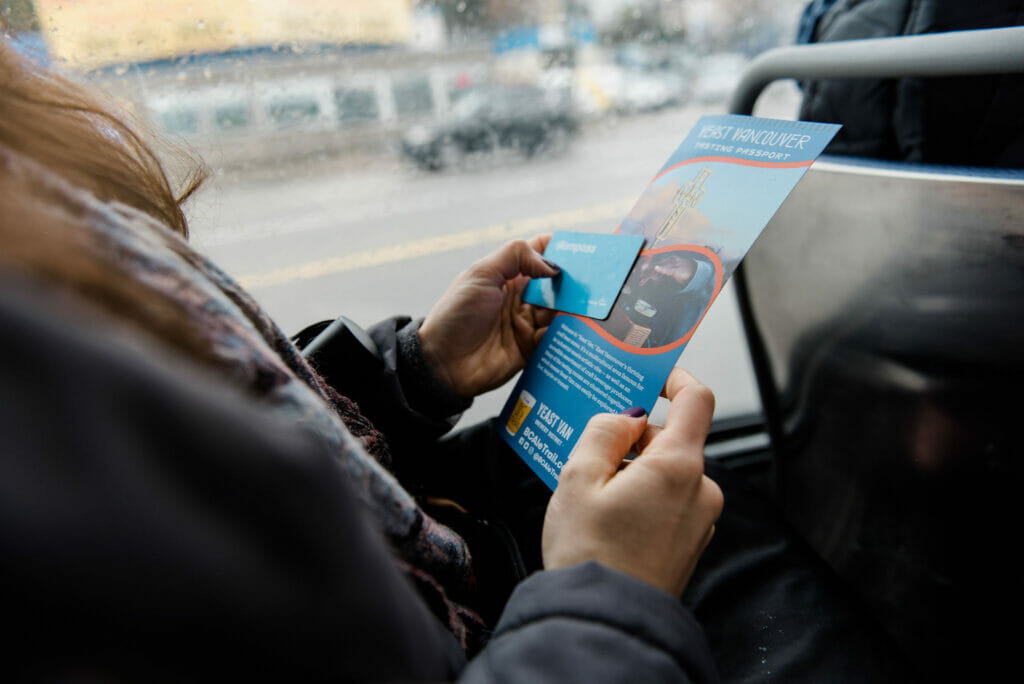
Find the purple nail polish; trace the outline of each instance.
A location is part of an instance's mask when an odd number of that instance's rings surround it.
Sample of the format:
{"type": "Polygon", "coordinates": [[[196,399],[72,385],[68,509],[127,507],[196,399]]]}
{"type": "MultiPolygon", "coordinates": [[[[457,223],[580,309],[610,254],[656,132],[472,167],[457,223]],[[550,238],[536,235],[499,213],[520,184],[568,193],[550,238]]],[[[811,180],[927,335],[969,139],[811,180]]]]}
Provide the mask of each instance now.
{"type": "Polygon", "coordinates": [[[628,408],[621,412],[624,416],[625,415],[632,417],[641,417],[646,415],[646,411],[641,407],[636,406],[628,408]]]}
{"type": "Polygon", "coordinates": [[[561,270],[559,266],[553,262],[546,258],[542,258],[545,264],[556,271],[560,272],[561,270]]]}

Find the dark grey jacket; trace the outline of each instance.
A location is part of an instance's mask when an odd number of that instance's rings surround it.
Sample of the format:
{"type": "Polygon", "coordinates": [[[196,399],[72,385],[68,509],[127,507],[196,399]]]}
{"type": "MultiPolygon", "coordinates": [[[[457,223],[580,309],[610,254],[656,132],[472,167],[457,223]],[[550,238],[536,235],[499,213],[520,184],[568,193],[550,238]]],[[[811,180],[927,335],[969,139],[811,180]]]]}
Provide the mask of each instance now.
{"type": "MultiPolygon", "coordinates": [[[[701,628],[677,599],[596,563],[534,574],[515,590],[488,645],[471,663],[397,568],[382,538],[363,517],[335,460],[319,442],[178,357],[158,353],[130,335],[112,332],[49,291],[0,272],[0,603],[8,630],[3,669],[5,681],[84,679],[107,681],[381,680],[414,681],[714,681],[716,676],[701,628]]],[[[384,391],[397,388],[394,366],[384,363],[368,381],[384,391]]]]}
{"type": "MultiPolygon", "coordinates": [[[[805,96],[800,113],[800,119],[844,124],[843,129],[826,151],[831,154],[945,164],[1016,167],[1024,165],[1024,75],[928,79],[906,78],[895,80],[839,79],[804,81],[805,96]]],[[[815,42],[835,41],[998,27],[1024,24],[1024,0],[837,0],[817,21],[811,39],[815,42]]]]}

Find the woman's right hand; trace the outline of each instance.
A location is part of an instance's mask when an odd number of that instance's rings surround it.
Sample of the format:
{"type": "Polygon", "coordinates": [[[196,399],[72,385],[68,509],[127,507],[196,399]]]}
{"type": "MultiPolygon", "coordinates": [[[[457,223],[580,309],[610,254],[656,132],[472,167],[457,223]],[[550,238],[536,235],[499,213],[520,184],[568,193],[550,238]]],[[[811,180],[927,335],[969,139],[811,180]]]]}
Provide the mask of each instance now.
{"type": "Polygon", "coordinates": [[[703,473],[703,449],[715,406],[712,392],[678,367],[670,375],[662,394],[672,402],[663,428],[647,424],[646,416],[599,414],[591,418],[562,474],[548,508],[543,529],[543,552],[545,568],[552,569],[593,560],[680,597],[712,533],[723,506],[723,496],[718,486],[703,473]],[[623,468],[623,460],[635,444],[641,455],[623,468]]]}

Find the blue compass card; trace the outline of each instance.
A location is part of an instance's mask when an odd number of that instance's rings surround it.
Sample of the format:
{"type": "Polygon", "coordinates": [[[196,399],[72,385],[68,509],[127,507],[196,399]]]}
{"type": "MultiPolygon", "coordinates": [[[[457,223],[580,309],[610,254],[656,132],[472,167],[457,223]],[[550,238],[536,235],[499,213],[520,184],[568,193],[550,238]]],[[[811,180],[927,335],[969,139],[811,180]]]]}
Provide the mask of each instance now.
{"type": "Polygon", "coordinates": [[[606,319],[645,241],[644,236],[632,234],[602,234],[559,231],[554,233],[544,253],[545,258],[561,267],[561,273],[555,278],[532,279],[523,293],[523,301],[536,305],[600,320],[606,319]]]}

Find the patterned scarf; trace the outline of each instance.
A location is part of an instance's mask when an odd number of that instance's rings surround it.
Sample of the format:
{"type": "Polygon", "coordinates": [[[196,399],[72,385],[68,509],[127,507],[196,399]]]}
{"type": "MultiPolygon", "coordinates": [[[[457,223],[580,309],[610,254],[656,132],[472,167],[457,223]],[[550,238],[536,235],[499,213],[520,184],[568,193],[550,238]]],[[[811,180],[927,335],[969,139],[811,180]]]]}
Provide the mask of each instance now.
{"type": "MultiPolygon", "coordinates": [[[[106,272],[116,272],[141,288],[143,300],[173,307],[192,323],[190,337],[197,338],[202,362],[240,389],[322,439],[338,457],[367,516],[376,523],[390,545],[398,567],[409,577],[433,612],[470,653],[480,647],[487,631],[477,614],[450,599],[448,595],[465,595],[474,583],[470,554],[462,537],[429,517],[389,471],[390,455],[386,439],[361,413],[357,405],[328,386],[248,294],[214,264],[193,250],[181,237],[151,217],[122,204],[104,202],[15,153],[0,147],[0,172],[21,176],[32,193],[64,211],[81,229],[69,249],[82,249],[106,272]]],[[[133,320],[133,312],[117,312],[127,323],[146,329],[146,320],[133,320]]]]}

